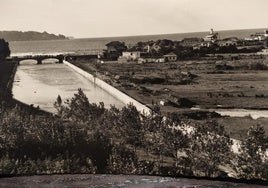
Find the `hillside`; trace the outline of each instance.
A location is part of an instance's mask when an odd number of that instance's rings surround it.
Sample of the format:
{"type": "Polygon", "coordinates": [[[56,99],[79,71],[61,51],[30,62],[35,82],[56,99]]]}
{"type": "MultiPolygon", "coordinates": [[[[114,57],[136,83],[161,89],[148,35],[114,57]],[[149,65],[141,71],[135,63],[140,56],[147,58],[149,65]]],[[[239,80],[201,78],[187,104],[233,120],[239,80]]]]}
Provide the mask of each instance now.
{"type": "Polygon", "coordinates": [[[69,39],[63,35],[59,34],[60,35],[51,34],[44,31],[45,32],[39,33],[41,32],[32,31],[28,31],[24,32],[20,31],[0,31],[0,38],[4,38],[7,41],[21,41],[38,40],[56,40],[69,39]]]}

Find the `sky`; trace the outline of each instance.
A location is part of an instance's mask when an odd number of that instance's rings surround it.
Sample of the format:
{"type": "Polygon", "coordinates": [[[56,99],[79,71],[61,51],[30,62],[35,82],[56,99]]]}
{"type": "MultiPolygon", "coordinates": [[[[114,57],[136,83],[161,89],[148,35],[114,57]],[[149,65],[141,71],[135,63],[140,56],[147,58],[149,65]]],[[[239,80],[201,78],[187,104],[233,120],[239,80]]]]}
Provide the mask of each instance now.
{"type": "Polygon", "coordinates": [[[267,19],[268,17],[268,0],[0,0],[0,30],[37,31],[41,32],[46,31],[49,33],[60,34],[77,38],[85,38],[138,35],[163,34],[208,31],[212,28],[216,30],[263,28],[268,27],[267,19]]]}

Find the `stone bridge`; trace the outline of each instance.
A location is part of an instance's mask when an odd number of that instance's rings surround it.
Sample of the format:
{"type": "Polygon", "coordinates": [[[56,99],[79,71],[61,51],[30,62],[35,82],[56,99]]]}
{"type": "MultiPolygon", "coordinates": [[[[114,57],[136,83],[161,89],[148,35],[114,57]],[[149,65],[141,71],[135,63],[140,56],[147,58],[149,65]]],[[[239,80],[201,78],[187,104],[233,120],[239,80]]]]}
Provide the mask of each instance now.
{"type": "Polygon", "coordinates": [[[48,59],[56,59],[59,61],[56,63],[63,63],[64,57],[63,55],[27,55],[25,56],[15,56],[11,58],[12,60],[17,62],[19,63],[24,60],[36,60],[37,62],[37,64],[42,64],[42,61],[48,59]]]}
{"type": "Polygon", "coordinates": [[[96,55],[88,55],[70,54],[66,55],[60,54],[56,55],[31,55],[19,56],[15,56],[7,58],[9,60],[17,62],[20,64],[21,61],[26,60],[36,60],[37,62],[37,64],[42,64],[42,61],[48,59],[55,59],[59,60],[55,63],[63,63],[63,60],[80,60],[96,59],[99,57],[96,55]]]}

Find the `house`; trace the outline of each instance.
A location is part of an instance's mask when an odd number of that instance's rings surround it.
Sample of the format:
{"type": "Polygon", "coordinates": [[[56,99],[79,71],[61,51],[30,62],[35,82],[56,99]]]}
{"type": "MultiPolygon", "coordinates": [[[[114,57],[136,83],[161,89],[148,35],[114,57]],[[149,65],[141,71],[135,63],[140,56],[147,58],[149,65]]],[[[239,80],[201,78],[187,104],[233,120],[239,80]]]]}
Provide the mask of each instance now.
{"type": "Polygon", "coordinates": [[[215,43],[218,39],[218,33],[216,33],[212,30],[214,29],[211,29],[210,33],[203,38],[205,42],[210,42],[215,43]]]}
{"type": "Polygon", "coordinates": [[[161,46],[159,44],[155,43],[154,43],[151,48],[151,50],[156,51],[154,52],[159,52],[161,50],[161,46]]]}
{"type": "Polygon", "coordinates": [[[141,52],[139,51],[135,51],[131,52],[125,51],[126,52],[122,52],[122,57],[123,57],[130,61],[134,61],[139,60],[137,59],[141,57],[141,52]]]}
{"type": "Polygon", "coordinates": [[[177,55],[175,53],[171,52],[165,55],[164,56],[165,61],[168,62],[175,62],[177,59],[177,55]]]}
{"type": "Polygon", "coordinates": [[[138,60],[141,56],[142,52],[137,51],[133,52],[132,52],[124,51],[126,52],[122,52],[122,56],[119,56],[118,58],[118,62],[120,63],[124,63],[132,61],[138,61],[138,60]]]}
{"type": "Polygon", "coordinates": [[[119,57],[118,60],[119,63],[123,63],[133,61],[138,61],[138,63],[148,63],[159,62],[157,63],[165,62],[165,59],[161,56],[158,54],[147,53],[147,52],[134,51],[132,52],[122,52],[122,56],[119,57]]]}
{"type": "Polygon", "coordinates": [[[155,62],[154,58],[148,57],[141,57],[139,58],[138,59],[138,64],[151,63],[155,62]]]}
{"type": "Polygon", "coordinates": [[[138,63],[161,63],[165,62],[165,58],[160,54],[156,53],[141,53],[141,57],[139,58],[138,59],[138,63]]]}
{"type": "Polygon", "coordinates": [[[117,60],[117,58],[121,55],[123,54],[121,53],[127,49],[127,47],[126,47],[124,42],[116,41],[112,41],[106,44],[106,46],[107,48],[105,53],[107,58],[109,59],[116,60],[117,60]]]}
{"type": "Polygon", "coordinates": [[[246,41],[263,41],[267,39],[268,37],[268,30],[264,30],[264,32],[258,32],[254,34],[251,34],[250,37],[246,37],[245,40],[246,41]]]}
{"type": "Polygon", "coordinates": [[[234,37],[229,37],[231,38],[226,38],[222,40],[218,41],[218,45],[221,46],[238,46],[240,41],[239,40],[238,38],[234,37]]]}
{"type": "Polygon", "coordinates": [[[184,47],[190,47],[199,46],[204,40],[201,38],[184,38],[179,44],[184,47]]]}
{"type": "Polygon", "coordinates": [[[165,62],[165,58],[163,57],[140,57],[139,59],[138,57],[138,62],[139,64],[148,63],[164,63],[165,62]]]}
{"type": "Polygon", "coordinates": [[[160,58],[156,58],[155,61],[157,63],[164,63],[165,62],[165,58],[163,57],[158,57],[160,58]]]}

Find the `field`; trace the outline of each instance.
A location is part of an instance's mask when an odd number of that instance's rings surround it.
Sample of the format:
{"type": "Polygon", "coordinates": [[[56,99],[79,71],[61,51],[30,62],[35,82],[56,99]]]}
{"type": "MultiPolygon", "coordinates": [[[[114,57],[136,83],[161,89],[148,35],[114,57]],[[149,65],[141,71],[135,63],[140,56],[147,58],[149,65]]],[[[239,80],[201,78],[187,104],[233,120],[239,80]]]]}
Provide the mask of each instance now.
{"type": "MultiPolygon", "coordinates": [[[[203,109],[211,108],[238,109],[247,109],[268,110],[268,80],[267,59],[259,58],[261,59],[246,59],[231,61],[217,61],[213,60],[191,61],[181,61],[166,63],[159,63],[139,64],[132,62],[122,64],[111,62],[101,64],[93,62],[83,61],[76,61],[72,63],[89,72],[94,73],[99,77],[109,83],[136,99],[150,106],[161,103],[160,108],[163,113],[174,112],[183,113],[191,111],[190,107],[197,107],[203,109]]],[[[267,118],[253,120],[249,117],[243,118],[216,118],[219,122],[225,125],[232,137],[241,138],[250,126],[258,123],[262,125],[267,125],[267,118]]],[[[268,127],[265,127],[267,134],[268,132],[268,127]]]]}

